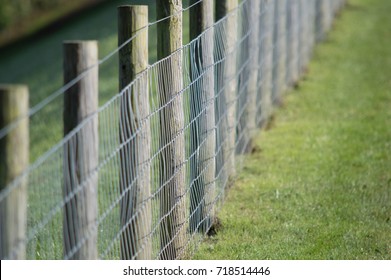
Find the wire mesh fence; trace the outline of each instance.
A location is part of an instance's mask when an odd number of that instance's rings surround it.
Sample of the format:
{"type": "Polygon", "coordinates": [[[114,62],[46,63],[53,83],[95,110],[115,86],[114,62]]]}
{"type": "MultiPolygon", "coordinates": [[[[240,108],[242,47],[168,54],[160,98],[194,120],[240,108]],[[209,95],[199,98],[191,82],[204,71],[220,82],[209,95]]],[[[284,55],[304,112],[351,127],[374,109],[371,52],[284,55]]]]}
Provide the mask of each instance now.
{"type": "MultiPolygon", "coordinates": [[[[3,125],[0,131],[1,150],[0,195],[0,257],[4,259],[179,259],[189,258],[213,224],[227,188],[235,178],[244,154],[250,150],[255,131],[267,122],[275,105],[280,102],[284,91],[298,82],[308,63],[315,43],[323,39],[336,14],[344,4],[344,0],[274,0],[214,1],[191,1],[187,8],[183,8],[180,1],[171,1],[170,14],[161,14],[157,21],[140,28],[107,57],[90,65],[63,87],[22,115],[3,125]],[[140,69],[129,82],[122,82],[121,90],[106,100],[95,110],[90,108],[93,97],[78,100],[91,109],[84,115],[76,111],[79,121],[69,125],[70,117],[64,108],[64,126],[52,129],[43,116],[35,120],[36,116],[52,109],[53,101],[65,107],[75,86],[89,92],[96,86],[85,80],[103,63],[113,57],[124,56],[122,51],[137,41],[152,26],[157,25],[162,31],[157,46],[167,44],[168,31],[175,24],[182,29],[182,13],[190,12],[190,43],[181,45],[182,30],[172,35],[177,37],[179,44],[168,56],[161,51],[157,62],[140,69]],[[15,141],[14,133],[26,119],[30,120],[30,146],[57,129],[56,136],[34,159],[26,168],[16,174],[8,173],[9,159],[14,156],[5,150],[9,142],[15,141]],[[204,26],[196,25],[200,18],[205,18],[204,26]],[[213,22],[213,10],[217,18],[213,22]]],[[[124,54],[137,61],[143,50],[140,46],[124,54]]],[[[1,89],[0,99],[5,105],[5,95],[1,89]]]]}

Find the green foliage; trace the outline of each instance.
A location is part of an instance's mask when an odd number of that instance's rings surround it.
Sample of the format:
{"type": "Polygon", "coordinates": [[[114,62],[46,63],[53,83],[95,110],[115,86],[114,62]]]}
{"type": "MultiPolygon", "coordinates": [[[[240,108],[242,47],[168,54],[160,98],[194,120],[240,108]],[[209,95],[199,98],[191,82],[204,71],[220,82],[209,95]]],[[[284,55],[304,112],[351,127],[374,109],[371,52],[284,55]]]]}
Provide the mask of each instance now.
{"type": "Polygon", "coordinates": [[[1,30],[10,22],[12,10],[9,4],[6,0],[0,0],[0,30],[1,30]]]}
{"type": "Polygon", "coordinates": [[[0,31],[12,24],[15,23],[32,12],[44,10],[51,9],[58,7],[61,2],[65,2],[65,0],[0,0],[0,31]]]}
{"type": "Polygon", "coordinates": [[[35,9],[45,9],[49,8],[54,7],[59,4],[62,0],[31,0],[32,4],[32,7],[35,9]]]}
{"type": "Polygon", "coordinates": [[[30,12],[31,8],[31,2],[28,0],[0,0],[0,30],[4,29],[6,26],[15,22],[20,18],[24,16],[30,12]]]}

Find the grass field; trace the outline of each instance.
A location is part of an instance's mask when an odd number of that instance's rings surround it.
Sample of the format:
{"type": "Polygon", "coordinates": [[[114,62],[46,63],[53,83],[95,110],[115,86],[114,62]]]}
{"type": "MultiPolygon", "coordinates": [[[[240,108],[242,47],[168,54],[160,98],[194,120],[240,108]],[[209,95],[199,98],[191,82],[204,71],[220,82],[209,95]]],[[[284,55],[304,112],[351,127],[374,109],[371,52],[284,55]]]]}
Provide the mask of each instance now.
{"type": "Polygon", "coordinates": [[[270,130],[262,132],[256,142],[255,152],[244,161],[244,169],[235,185],[230,191],[220,214],[222,229],[202,245],[195,257],[199,259],[391,259],[391,48],[391,16],[391,2],[387,0],[350,0],[326,41],[316,49],[306,77],[300,83],[298,88],[289,92],[282,107],[276,111],[270,130]]]}

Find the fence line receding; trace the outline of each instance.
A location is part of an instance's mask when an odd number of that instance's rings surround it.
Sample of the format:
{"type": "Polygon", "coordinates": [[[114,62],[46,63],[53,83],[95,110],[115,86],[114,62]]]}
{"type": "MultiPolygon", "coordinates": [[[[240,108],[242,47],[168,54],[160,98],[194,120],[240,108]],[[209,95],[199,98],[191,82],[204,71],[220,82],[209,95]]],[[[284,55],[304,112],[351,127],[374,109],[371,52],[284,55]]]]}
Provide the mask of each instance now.
{"type": "Polygon", "coordinates": [[[244,154],[250,151],[255,132],[267,122],[275,105],[279,103],[285,91],[297,83],[307,67],[315,43],[324,39],[336,15],[344,4],[345,0],[218,0],[190,0],[187,7],[182,7],[182,1],[159,0],[156,5],[157,21],[148,24],[148,6],[118,6],[118,48],[98,62],[98,47],[95,41],[64,41],[64,86],[28,111],[28,89],[20,86],[0,85],[0,259],[188,259],[216,221],[216,213],[223,200],[225,191],[235,178],[244,154]],[[53,127],[35,128],[46,124],[42,120],[38,123],[34,116],[51,107],[51,102],[59,97],[63,97],[63,119],[61,140],[43,151],[28,164],[29,145],[35,145],[29,138],[36,139],[37,132],[57,130],[53,127]],[[118,56],[118,91],[102,103],[98,102],[98,73],[101,65],[112,56],[118,56]],[[148,29],[157,25],[157,61],[148,65],[148,29]],[[182,45],[184,29],[189,31],[190,43],[182,45]]]}

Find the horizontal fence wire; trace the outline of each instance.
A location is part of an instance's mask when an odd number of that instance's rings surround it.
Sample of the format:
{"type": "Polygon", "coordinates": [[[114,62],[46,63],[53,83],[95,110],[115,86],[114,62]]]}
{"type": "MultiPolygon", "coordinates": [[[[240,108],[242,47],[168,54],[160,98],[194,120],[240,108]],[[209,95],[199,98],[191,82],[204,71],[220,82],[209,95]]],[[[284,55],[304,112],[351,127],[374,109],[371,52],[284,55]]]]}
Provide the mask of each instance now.
{"type": "MultiPolygon", "coordinates": [[[[15,259],[23,250],[25,259],[73,259],[84,258],[109,259],[188,259],[216,221],[216,214],[223,201],[226,191],[240,169],[244,154],[249,151],[255,132],[266,123],[276,105],[280,103],[284,92],[297,83],[307,67],[315,43],[323,39],[336,14],[344,4],[344,0],[297,0],[243,0],[237,7],[171,55],[150,65],[122,90],[103,103],[96,112],[90,115],[65,136],[39,155],[22,174],[2,188],[0,195],[0,222],[4,221],[8,201],[18,190],[24,181],[28,180],[26,235],[4,254],[5,237],[1,237],[0,255],[5,259],[15,259]],[[94,125],[98,127],[98,163],[89,170],[79,169],[89,152],[80,148],[88,146],[88,134],[94,125]],[[141,92],[148,94],[148,111],[138,107],[141,92]],[[97,196],[93,205],[83,205],[82,200],[89,196],[97,196]],[[200,54],[211,53],[211,57],[200,62],[200,54]],[[165,93],[169,90],[175,91],[168,99],[165,93]]],[[[87,75],[90,69],[29,110],[29,119],[42,110],[53,110],[49,104],[87,75]]],[[[132,37],[92,68],[98,67],[132,41],[132,37]]],[[[18,121],[0,130],[0,139],[4,138],[17,125],[18,121]]],[[[194,8],[204,1],[194,1],[188,7],[178,12],[183,13],[194,8]]],[[[147,29],[162,20],[147,24],[147,29]]],[[[46,127],[43,121],[39,126],[46,127]]]]}

